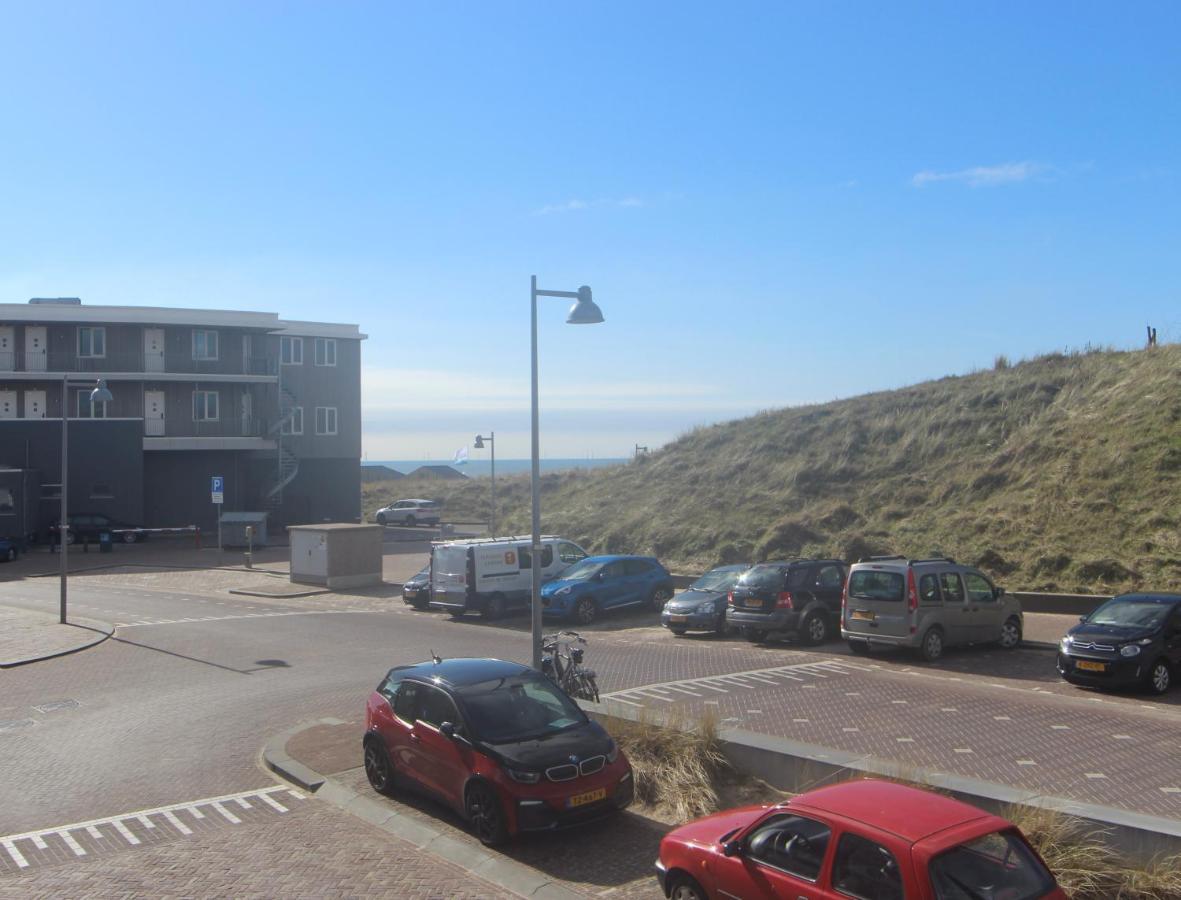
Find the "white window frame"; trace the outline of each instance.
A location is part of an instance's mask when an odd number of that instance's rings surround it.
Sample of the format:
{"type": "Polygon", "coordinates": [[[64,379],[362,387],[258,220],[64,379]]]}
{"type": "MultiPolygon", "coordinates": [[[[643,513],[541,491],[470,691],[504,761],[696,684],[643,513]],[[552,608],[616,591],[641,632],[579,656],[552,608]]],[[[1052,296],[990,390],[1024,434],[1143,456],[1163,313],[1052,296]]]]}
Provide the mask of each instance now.
{"type": "Polygon", "coordinates": [[[213,390],[195,390],[193,394],[192,411],[194,422],[213,421],[219,421],[220,405],[219,391],[213,390]],[[209,397],[213,397],[213,416],[209,415],[209,397]],[[202,398],[199,405],[198,397],[202,398]],[[198,415],[199,410],[203,415],[198,415]]]}
{"type": "Polygon", "coordinates": [[[301,337],[287,336],[280,336],[280,357],[281,365],[303,365],[303,340],[301,337]]]}
{"type": "Polygon", "coordinates": [[[77,333],[77,358],[105,358],[105,326],[78,326],[77,333]],[[84,350],[83,334],[89,338],[88,347],[84,350]],[[99,351],[95,353],[95,340],[96,336],[100,345],[99,351]]]}
{"type": "Polygon", "coordinates": [[[217,361],[219,357],[219,344],[218,331],[209,329],[194,329],[192,333],[192,356],[193,360],[210,361],[217,361]],[[203,354],[199,355],[198,349],[199,336],[204,336],[203,354]],[[212,336],[212,352],[210,355],[210,336],[212,336]]]}
{"type": "Polygon", "coordinates": [[[322,367],[335,367],[337,364],[337,344],[336,339],[322,338],[318,337],[314,339],[314,365],[322,367]]]}
{"type": "Polygon", "coordinates": [[[290,411],[291,417],[283,422],[281,430],[281,434],[287,436],[303,434],[303,409],[301,405],[284,409],[284,414],[290,411]]]}
{"type": "Polygon", "coordinates": [[[339,434],[337,428],[338,424],[337,407],[315,407],[316,427],[316,434],[326,436],[339,434]],[[331,421],[331,428],[329,428],[329,418],[331,421]]]}
{"type": "Polygon", "coordinates": [[[108,408],[108,401],[102,401],[94,403],[90,398],[93,388],[76,389],[76,409],[75,418],[81,419],[88,418],[107,418],[108,408]]]}

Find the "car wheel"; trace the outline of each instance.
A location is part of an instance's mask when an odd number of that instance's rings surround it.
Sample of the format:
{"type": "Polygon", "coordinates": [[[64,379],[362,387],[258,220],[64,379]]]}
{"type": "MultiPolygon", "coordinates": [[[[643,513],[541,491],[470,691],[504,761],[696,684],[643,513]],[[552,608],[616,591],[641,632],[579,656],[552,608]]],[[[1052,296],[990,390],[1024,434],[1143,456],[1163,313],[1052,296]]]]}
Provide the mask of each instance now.
{"type": "Polygon", "coordinates": [[[684,627],[678,627],[670,627],[670,631],[677,636],[682,636],[686,634],[688,629],[684,627]]]}
{"type": "Polygon", "coordinates": [[[364,766],[367,778],[373,789],[379,793],[386,795],[393,793],[394,783],[394,774],[389,755],[380,739],[372,737],[364,743],[364,766]]]}
{"type": "Polygon", "coordinates": [[[657,587],[652,592],[650,598],[650,603],[657,611],[661,611],[668,600],[672,598],[673,592],[669,587],[657,587]]]}
{"type": "Polygon", "coordinates": [[[822,616],[814,612],[806,617],[800,627],[800,634],[805,644],[811,646],[822,644],[828,639],[829,628],[827,620],[822,616]]]}
{"type": "Polygon", "coordinates": [[[927,662],[935,662],[942,657],[944,650],[944,636],[942,630],[937,627],[931,627],[923,637],[920,649],[921,656],[927,662]]]}
{"type": "Polygon", "coordinates": [[[122,539],[124,543],[131,544],[135,543],[138,539],[138,535],[134,532],[124,532],[122,535],[122,539]]]}
{"type": "Polygon", "coordinates": [[[690,876],[683,874],[677,874],[670,882],[669,896],[670,900],[708,900],[707,895],[698,883],[690,876]]]}
{"type": "Polygon", "coordinates": [[[497,593],[490,596],[483,612],[485,618],[492,619],[497,619],[503,617],[505,613],[505,597],[501,593],[497,593]]]}
{"type": "Polygon", "coordinates": [[[766,637],[766,632],[760,629],[749,627],[743,627],[741,630],[742,637],[751,642],[758,643],[764,641],[766,637]]]}
{"type": "Polygon", "coordinates": [[[1021,644],[1022,636],[1022,632],[1020,622],[1016,617],[1012,617],[1003,624],[999,641],[1000,648],[1009,650],[1017,648],[1021,644]]]}
{"type": "Polygon", "coordinates": [[[1171,669],[1166,659],[1159,659],[1152,664],[1147,674],[1146,686],[1150,692],[1156,695],[1166,694],[1171,685],[1171,669]]]}
{"type": "Polygon", "coordinates": [[[503,809],[493,789],[481,781],[469,786],[466,797],[465,806],[467,817],[478,839],[486,846],[495,846],[503,843],[509,837],[503,809]]]}
{"type": "Polygon", "coordinates": [[[382,526],[385,526],[387,522],[387,516],[383,513],[379,513],[376,517],[376,523],[382,526]]]}
{"type": "Polygon", "coordinates": [[[868,641],[856,640],[848,640],[847,645],[851,654],[859,656],[867,656],[870,652],[870,646],[868,641]]]}
{"type": "Polygon", "coordinates": [[[408,527],[414,527],[416,524],[416,518],[412,515],[408,515],[403,519],[403,524],[408,527]]]}
{"type": "Polygon", "coordinates": [[[573,611],[574,617],[579,624],[586,625],[593,623],[597,615],[597,607],[595,601],[589,597],[585,597],[577,601],[573,611]]]}

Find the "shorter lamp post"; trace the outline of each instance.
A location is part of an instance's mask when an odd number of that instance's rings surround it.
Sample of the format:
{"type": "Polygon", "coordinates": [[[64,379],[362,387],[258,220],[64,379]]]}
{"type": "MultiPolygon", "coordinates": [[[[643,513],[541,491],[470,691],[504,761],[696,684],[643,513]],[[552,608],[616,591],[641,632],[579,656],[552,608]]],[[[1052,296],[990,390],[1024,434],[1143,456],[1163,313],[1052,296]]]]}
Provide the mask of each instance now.
{"type": "Polygon", "coordinates": [[[491,456],[490,510],[490,525],[491,537],[497,536],[496,523],[495,490],[495,461],[494,432],[490,431],[489,436],[485,438],[481,435],[477,435],[474,440],[474,448],[483,449],[485,440],[489,444],[491,456]]]}
{"type": "MultiPolygon", "coordinates": [[[[69,530],[68,515],[68,393],[70,381],[68,373],[62,373],[62,427],[60,502],[60,513],[57,533],[60,571],[60,596],[59,611],[61,624],[67,624],[67,570],[69,530]]],[[[110,403],[113,397],[104,379],[99,379],[89,398],[92,406],[97,403],[110,403]]]]}

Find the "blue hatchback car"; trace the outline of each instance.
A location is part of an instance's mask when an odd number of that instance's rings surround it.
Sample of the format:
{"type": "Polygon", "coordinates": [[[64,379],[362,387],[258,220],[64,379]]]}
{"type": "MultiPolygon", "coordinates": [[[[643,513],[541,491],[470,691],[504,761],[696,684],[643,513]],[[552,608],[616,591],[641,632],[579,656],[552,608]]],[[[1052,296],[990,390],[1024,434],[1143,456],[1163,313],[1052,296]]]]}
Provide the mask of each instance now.
{"type": "Polygon", "coordinates": [[[672,577],[666,568],[654,557],[609,555],[589,557],[577,563],[541,588],[543,616],[572,619],[582,625],[594,622],[600,612],[619,607],[647,604],[658,612],[674,594],[672,577]]]}

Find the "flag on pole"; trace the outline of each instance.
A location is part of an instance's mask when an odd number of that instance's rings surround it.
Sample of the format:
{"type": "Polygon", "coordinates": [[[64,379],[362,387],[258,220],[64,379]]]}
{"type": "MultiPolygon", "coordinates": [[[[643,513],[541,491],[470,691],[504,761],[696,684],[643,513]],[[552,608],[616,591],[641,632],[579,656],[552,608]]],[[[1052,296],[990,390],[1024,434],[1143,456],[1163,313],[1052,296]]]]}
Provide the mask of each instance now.
{"type": "Polygon", "coordinates": [[[468,460],[468,450],[467,446],[463,446],[455,452],[452,465],[459,466],[467,464],[468,460]]]}

